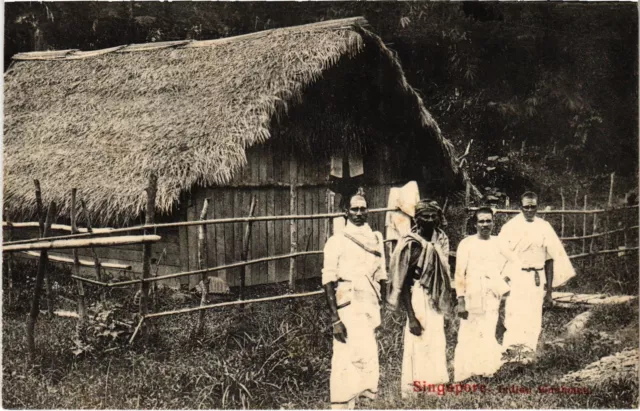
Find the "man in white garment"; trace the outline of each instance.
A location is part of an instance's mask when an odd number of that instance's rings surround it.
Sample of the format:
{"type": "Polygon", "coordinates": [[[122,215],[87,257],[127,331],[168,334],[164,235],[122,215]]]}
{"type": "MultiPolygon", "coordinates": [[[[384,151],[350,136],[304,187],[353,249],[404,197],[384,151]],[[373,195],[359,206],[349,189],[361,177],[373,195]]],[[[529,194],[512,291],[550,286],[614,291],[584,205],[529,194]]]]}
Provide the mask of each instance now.
{"type": "Polygon", "coordinates": [[[576,274],[560,240],[550,224],[536,216],[538,205],[537,195],[532,192],[525,192],[521,198],[521,213],[506,223],[499,234],[499,238],[508,244],[509,249],[516,253],[521,263],[520,270],[509,277],[511,290],[505,305],[505,332],[503,342],[504,349],[512,353],[518,353],[516,360],[521,359],[528,362],[535,354],[542,327],[542,315],[543,305],[548,306],[552,304],[552,288],[562,285],[576,274]]]}
{"type": "Polygon", "coordinates": [[[448,261],[449,251],[449,241],[446,234],[437,226],[442,219],[442,211],[436,202],[431,200],[420,200],[415,208],[415,225],[412,232],[401,238],[390,260],[391,286],[387,301],[393,307],[397,309],[401,300],[407,312],[407,322],[404,333],[404,346],[401,381],[401,393],[403,398],[416,394],[415,385],[425,386],[449,383],[446,354],[446,341],[444,327],[444,313],[452,307],[451,296],[451,285],[448,261]]]}
{"type": "Polygon", "coordinates": [[[322,274],[322,282],[325,290],[330,311],[333,331],[333,351],[330,381],[330,399],[333,409],[353,409],[358,398],[362,397],[372,399],[376,398],[379,379],[379,363],[375,329],[381,324],[380,312],[381,290],[385,288],[387,277],[385,265],[383,239],[381,233],[372,231],[367,222],[367,204],[363,195],[356,195],[350,198],[346,212],[347,222],[343,231],[330,237],[324,248],[324,264],[322,274]]]}
{"type": "Polygon", "coordinates": [[[495,336],[501,298],[510,289],[503,275],[514,265],[518,264],[516,257],[501,244],[497,236],[491,235],[494,223],[492,208],[480,207],[474,215],[477,234],[467,237],[460,242],[456,255],[455,286],[458,298],[458,316],[461,318],[454,360],[454,381],[459,382],[474,376],[491,377],[502,365],[502,348],[495,336]]]}

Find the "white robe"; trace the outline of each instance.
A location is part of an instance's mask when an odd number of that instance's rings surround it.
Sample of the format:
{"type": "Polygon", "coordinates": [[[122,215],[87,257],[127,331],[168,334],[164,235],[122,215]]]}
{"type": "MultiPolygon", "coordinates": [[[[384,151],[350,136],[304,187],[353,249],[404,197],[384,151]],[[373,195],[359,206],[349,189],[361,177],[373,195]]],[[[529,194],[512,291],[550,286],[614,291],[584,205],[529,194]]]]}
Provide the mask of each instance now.
{"type": "Polygon", "coordinates": [[[348,221],[344,231],[369,247],[380,252],[381,258],[366,251],[342,234],[336,234],[327,241],[324,250],[324,264],[322,274],[322,283],[337,282],[336,295],[339,316],[347,331],[346,344],[333,339],[333,351],[330,381],[330,399],[335,408],[341,404],[352,404],[355,399],[360,396],[375,398],[377,393],[379,377],[379,368],[377,344],[374,329],[380,325],[380,309],[379,302],[380,290],[379,281],[386,280],[387,276],[384,259],[384,248],[381,233],[372,231],[368,225],[357,227],[348,221]]]}
{"type": "Polygon", "coordinates": [[[434,384],[449,383],[449,377],[447,369],[446,348],[446,339],[444,329],[444,316],[433,308],[426,290],[421,286],[418,280],[414,280],[411,290],[411,303],[416,317],[423,329],[421,336],[416,336],[410,332],[408,320],[404,332],[404,345],[401,384],[401,396],[405,398],[417,395],[413,388],[415,381],[425,381],[427,385],[434,384]]]}
{"type": "MultiPolygon", "coordinates": [[[[534,268],[543,269],[546,260],[550,259],[554,260],[554,277],[552,286],[556,287],[565,283],[574,276],[575,272],[560,240],[549,223],[536,217],[533,222],[527,222],[523,215],[519,214],[504,225],[498,237],[507,243],[509,248],[516,253],[522,264],[521,268],[534,268]]],[[[542,328],[542,308],[545,292],[544,288],[546,281],[544,270],[539,271],[540,285],[536,287],[535,280],[535,272],[520,271],[511,275],[511,292],[506,301],[505,312],[505,323],[506,331],[504,336],[503,345],[505,349],[514,346],[524,346],[535,353],[542,328]]]]}
{"type": "MultiPolygon", "coordinates": [[[[411,302],[416,318],[424,329],[419,337],[410,332],[408,318],[404,332],[404,345],[401,382],[401,396],[405,398],[417,395],[413,388],[415,381],[426,382],[427,385],[434,384],[449,383],[449,377],[447,369],[446,348],[446,340],[444,328],[444,315],[435,310],[430,300],[427,290],[421,286],[419,280],[414,280],[411,289],[411,302]]],[[[449,240],[442,230],[435,230],[430,242],[438,249],[438,255],[442,255],[442,264],[446,264],[448,271],[449,240]]],[[[401,284],[397,283],[388,296],[388,302],[393,306],[398,304],[401,284]]],[[[395,266],[393,257],[390,266],[394,271],[393,282],[397,282],[399,269],[395,266]]],[[[401,258],[401,252],[403,247],[399,246],[394,253],[394,257],[401,258]]],[[[410,259],[408,251],[403,258],[410,259]]],[[[404,273],[409,276],[413,273],[404,273]]]]}
{"type": "Polygon", "coordinates": [[[486,241],[475,235],[464,238],[458,246],[455,279],[457,297],[465,297],[465,307],[469,314],[467,319],[461,319],[454,359],[454,379],[457,383],[475,375],[484,376],[491,376],[501,367],[502,348],[495,337],[501,296],[510,289],[502,275],[516,263],[515,256],[503,247],[496,236],[492,236],[486,241]]]}

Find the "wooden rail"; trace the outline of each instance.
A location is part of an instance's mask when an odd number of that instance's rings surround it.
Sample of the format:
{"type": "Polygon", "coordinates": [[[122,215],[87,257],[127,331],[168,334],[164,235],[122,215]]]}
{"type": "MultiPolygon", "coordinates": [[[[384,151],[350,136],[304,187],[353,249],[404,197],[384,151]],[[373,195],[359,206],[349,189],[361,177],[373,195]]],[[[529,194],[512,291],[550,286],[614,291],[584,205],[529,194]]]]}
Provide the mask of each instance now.
{"type": "Polygon", "coordinates": [[[607,231],[605,232],[588,235],[571,237],[564,237],[560,238],[560,240],[565,241],[580,240],[585,239],[595,238],[606,235],[619,232],[623,232],[627,230],[637,229],[640,227],[638,226],[632,226],[632,227],[613,230],[607,231]]]}
{"type": "MultiPolygon", "coordinates": [[[[637,205],[623,207],[603,209],[585,210],[539,210],[537,214],[547,215],[547,214],[551,215],[555,214],[560,215],[568,215],[596,214],[614,211],[629,209],[638,208],[638,205],[637,205]]],[[[495,209],[493,213],[506,214],[518,214],[522,211],[519,210],[505,209],[495,209]]],[[[470,212],[478,210],[478,207],[468,207],[466,210],[470,212]]]]}
{"type": "Polygon", "coordinates": [[[148,314],[144,318],[153,318],[171,315],[188,313],[202,310],[206,310],[216,308],[227,306],[240,305],[262,302],[275,301],[284,299],[299,298],[314,296],[324,294],[324,290],[319,290],[317,291],[293,294],[288,294],[270,297],[259,298],[250,300],[241,300],[219,303],[201,306],[168,311],[148,314]]]}
{"type": "Polygon", "coordinates": [[[282,255],[267,257],[244,261],[198,270],[168,274],[166,275],[141,279],[129,280],[112,283],[108,283],[85,278],[84,277],[72,276],[75,279],[97,285],[108,287],[113,287],[126,286],[135,284],[139,284],[143,282],[152,282],[181,277],[201,274],[246,266],[248,265],[255,264],[301,256],[322,254],[324,251],[306,251],[302,252],[292,253],[282,255]]]}
{"type": "MultiPolygon", "coordinates": [[[[2,227],[21,228],[39,228],[39,222],[12,222],[2,221],[2,227]]],[[[88,233],[101,234],[110,233],[115,229],[111,228],[97,228],[89,230],[88,228],[78,228],[79,233],[88,233]]],[[[69,225],[57,224],[52,224],[51,230],[66,231],[72,232],[72,227],[69,225]]]]}
{"type": "MultiPolygon", "coordinates": [[[[128,265],[113,263],[100,263],[100,266],[104,268],[114,269],[129,270],[133,267],[128,265]]],[[[74,264],[74,260],[71,258],[60,256],[55,256],[48,253],[48,257],[50,261],[70,264],[74,264]]],[[[81,266],[92,267],[96,267],[95,261],[79,260],[81,266]]],[[[20,253],[30,256],[35,257],[39,257],[39,252],[31,251],[23,251],[20,253]]]]}
{"type": "MultiPolygon", "coordinates": [[[[249,223],[288,220],[297,220],[324,219],[344,216],[344,212],[338,212],[334,213],[328,213],[304,215],[287,215],[269,216],[247,217],[240,217],[217,219],[189,221],[169,223],[162,223],[110,229],[107,234],[125,233],[130,231],[151,230],[155,230],[163,228],[221,224],[251,222],[249,223]]],[[[58,240],[84,237],[96,234],[96,229],[90,232],[52,237],[23,240],[3,243],[3,246],[22,244],[45,240],[58,240]]],[[[375,209],[370,209],[368,213],[376,213],[393,211],[400,212],[402,210],[395,208],[379,208],[375,209]]]]}
{"type": "Polygon", "coordinates": [[[640,247],[631,247],[629,248],[615,249],[607,250],[595,251],[591,253],[585,253],[569,256],[570,259],[574,259],[586,257],[593,255],[607,254],[614,253],[623,253],[629,251],[638,251],[640,247]]]}
{"type": "Polygon", "coordinates": [[[160,241],[161,237],[157,235],[141,235],[137,236],[103,237],[102,238],[80,239],[58,240],[50,240],[44,241],[40,239],[37,241],[24,244],[6,245],[3,246],[3,252],[26,251],[33,250],[67,249],[92,247],[101,246],[113,246],[135,244],[142,244],[160,241]]]}

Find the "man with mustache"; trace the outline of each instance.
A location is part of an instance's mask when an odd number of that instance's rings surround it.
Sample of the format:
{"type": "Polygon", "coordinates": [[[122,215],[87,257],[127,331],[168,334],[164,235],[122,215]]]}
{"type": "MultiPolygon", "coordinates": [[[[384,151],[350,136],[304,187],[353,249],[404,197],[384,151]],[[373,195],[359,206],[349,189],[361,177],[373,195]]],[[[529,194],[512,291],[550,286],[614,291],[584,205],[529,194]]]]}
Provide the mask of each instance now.
{"type": "Polygon", "coordinates": [[[322,281],[326,294],[331,316],[333,336],[333,351],[330,381],[330,398],[333,409],[353,409],[357,399],[361,397],[374,399],[377,394],[379,375],[379,365],[377,343],[374,330],[381,324],[380,309],[381,292],[387,279],[382,233],[373,231],[367,223],[367,202],[360,190],[359,193],[350,198],[346,212],[347,223],[343,231],[330,237],[324,248],[324,264],[322,272],[322,281]]]}
{"type": "Polygon", "coordinates": [[[392,282],[387,302],[396,309],[401,301],[407,312],[407,323],[404,334],[404,347],[401,382],[401,391],[403,399],[414,394],[414,381],[421,381],[431,384],[440,384],[449,382],[446,355],[446,342],[444,328],[444,314],[451,306],[451,285],[448,260],[449,254],[449,241],[447,235],[438,227],[443,218],[441,209],[435,200],[419,200],[415,207],[415,225],[412,232],[401,238],[391,257],[390,266],[392,282]]]}
{"type": "Polygon", "coordinates": [[[551,225],[546,221],[536,217],[538,206],[538,196],[532,192],[525,192],[521,198],[521,213],[506,223],[502,228],[499,236],[518,257],[522,266],[510,278],[511,291],[505,303],[505,323],[506,331],[504,335],[503,346],[506,350],[525,347],[524,361],[529,362],[535,353],[542,326],[542,316],[543,304],[547,306],[552,304],[551,294],[552,288],[562,285],[576,274],[560,240],[551,225]]]}
{"type": "Polygon", "coordinates": [[[495,336],[501,298],[509,289],[503,274],[514,264],[507,264],[508,261],[517,264],[517,257],[500,244],[497,236],[492,236],[493,222],[493,209],[481,206],[474,214],[477,234],[466,237],[460,242],[456,255],[455,286],[458,299],[458,315],[461,319],[455,352],[454,369],[454,381],[459,382],[476,375],[490,377],[501,367],[502,348],[495,336]]]}

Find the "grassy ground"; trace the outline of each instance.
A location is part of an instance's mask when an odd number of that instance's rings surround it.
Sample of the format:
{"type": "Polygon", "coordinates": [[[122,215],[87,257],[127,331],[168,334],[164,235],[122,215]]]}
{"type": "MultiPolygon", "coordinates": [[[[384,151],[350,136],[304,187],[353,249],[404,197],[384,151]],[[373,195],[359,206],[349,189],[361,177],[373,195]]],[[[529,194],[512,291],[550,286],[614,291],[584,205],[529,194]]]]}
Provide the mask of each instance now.
{"type": "MultiPolygon", "coordinates": [[[[247,308],[242,319],[235,308],[208,313],[206,332],[197,339],[190,334],[197,315],[191,314],[158,319],[153,330],[130,347],[116,344],[109,351],[75,355],[71,351],[75,323],[73,319],[40,317],[37,329],[38,367],[28,367],[25,361],[24,312],[3,310],[3,407],[8,408],[177,408],[185,409],[216,408],[327,408],[331,339],[325,303],[321,296],[296,302],[275,302],[247,308]]],[[[537,393],[538,386],[553,385],[556,379],[591,362],[625,348],[638,346],[637,303],[596,309],[584,338],[571,340],[561,346],[543,345],[537,362],[528,366],[508,364],[492,379],[470,380],[469,384],[486,384],[488,392],[429,396],[424,395],[412,400],[402,400],[399,395],[403,316],[386,311],[379,334],[381,368],[380,399],[362,406],[369,408],[586,408],[601,407],[628,408],[637,406],[638,382],[613,378],[603,382],[588,395],[537,393]],[[513,386],[531,388],[531,394],[500,393],[498,388],[513,386]],[[618,342],[614,345],[600,336],[599,331],[611,333],[618,342]]],[[[582,310],[553,309],[544,314],[544,341],[552,341],[562,333],[562,326],[582,310]]],[[[448,329],[449,359],[452,355],[456,336],[456,323],[448,329]]]]}

